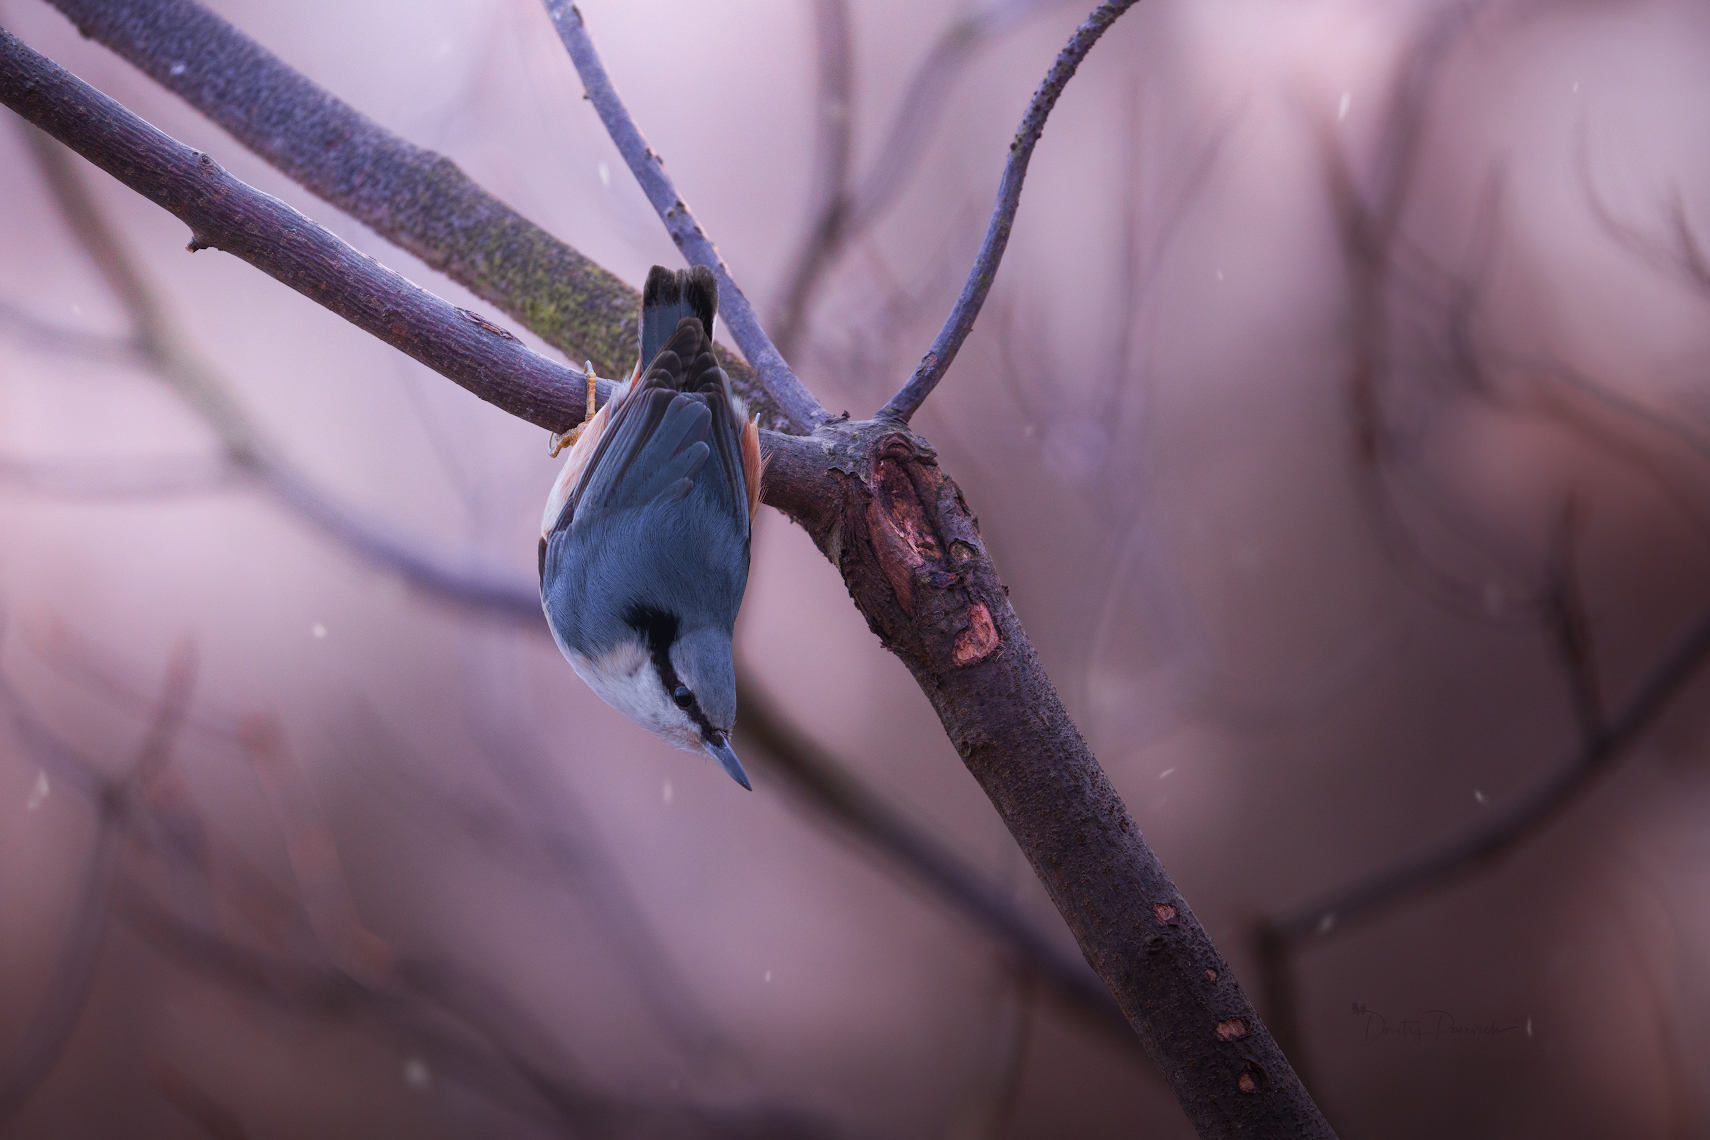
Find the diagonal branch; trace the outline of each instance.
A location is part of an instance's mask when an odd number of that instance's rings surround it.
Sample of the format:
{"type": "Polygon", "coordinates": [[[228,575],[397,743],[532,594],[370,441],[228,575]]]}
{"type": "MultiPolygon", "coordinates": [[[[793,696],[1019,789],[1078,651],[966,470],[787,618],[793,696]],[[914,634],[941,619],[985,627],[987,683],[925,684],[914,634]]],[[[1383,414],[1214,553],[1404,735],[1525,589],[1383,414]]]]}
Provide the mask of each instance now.
{"type": "Polygon", "coordinates": [[[711,268],[718,277],[720,314],[765,388],[787,418],[800,430],[809,430],[832,417],[800,381],[768,337],[745,295],[733,280],[716,247],[704,231],[663,169],[663,158],[649,147],[616,91],[591,40],[579,11],[569,0],[543,0],[548,13],[605,128],[671,236],[690,263],[711,268]]]}
{"type": "Polygon", "coordinates": [[[971,331],[998,271],[1014,222],[1029,161],[1052,108],[1083,59],[1104,33],[1137,0],[1107,0],[1076,29],[1033,97],[1011,145],[991,220],[964,288],[934,342],[908,381],[877,414],[877,419],[906,425],[941,379],[971,331]]]}
{"type": "Polygon", "coordinates": [[[520,215],[472,181],[452,160],[399,138],[321,88],[193,0],[50,0],[86,37],[97,40],[186,101],[288,177],[515,318],[575,360],[592,359],[601,375],[626,375],[633,362],[639,292],[520,215]]]}
{"type": "Polygon", "coordinates": [[[1446,885],[1509,854],[1548,825],[1613,768],[1710,659],[1710,614],[1705,614],[1657,665],[1602,730],[1592,734],[1550,780],[1511,808],[1451,843],[1382,871],[1272,922],[1272,929],[1286,942],[1342,930],[1360,920],[1446,885]]]}
{"type": "Polygon", "coordinates": [[[237,256],[507,412],[552,430],[563,431],[584,419],[585,385],[581,374],[529,350],[515,336],[474,313],[454,307],[363,254],[284,203],[231,176],[210,157],[181,144],[0,29],[0,102],[185,222],[193,231],[189,249],[218,248],[237,256]]]}
{"type": "Polygon", "coordinates": [[[840,763],[788,722],[761,690],[756,689],[747,670],[738,669],[739,734],[758,746],[785,775],[797,793],[805,795],[813,807],[902,866],[918,882],[992,937],[1072,1008],[1131,1047],[1139,1043],[1109,992],[1082,963],[1061,953],[1017,908],[1003,891],[923,831],[889,808],[880,798],[851,777],[840,763]]]}

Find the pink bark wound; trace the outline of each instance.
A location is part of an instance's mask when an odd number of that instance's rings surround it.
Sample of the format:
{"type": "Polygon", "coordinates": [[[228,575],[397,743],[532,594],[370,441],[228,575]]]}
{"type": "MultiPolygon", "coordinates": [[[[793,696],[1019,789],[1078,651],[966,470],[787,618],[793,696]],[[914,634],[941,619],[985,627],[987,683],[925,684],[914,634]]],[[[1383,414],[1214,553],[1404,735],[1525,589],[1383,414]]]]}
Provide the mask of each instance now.
{"type": "Polygon", "coordinates": [[[1160,924],[1170,924],[1175,918],[1177,909],[1170,905],[1160,903],[1153,906],[1156,919],[1160,924]]]}
{"type": "Polygon", "coordinates": [[[996,651],[1000,644],[1000,639],[988,609],[984,603],[975,603],[968,611],[969,626],[955,640],[952,656],[953,663],[959,667],[966,667],[984,659],[996,651]]]}
{"type": "Polygon", "coordinates": [[[989,658],[1001,648],[1002,639],[988,606],[966,592],[966,568],[977,559],[977,547],[963,539],[948,541],[940,533],[935,513],[946,490],[935,464],[919,464],[907,440],[899,436],[880,443],[871,481],[873,493],[866,506],[868,531],[878,564],[905,614],[932,623],[952,637],[948,653],[955,668],[971,666],[989,658]]]}
{"type": "Polygon", "coordinates": [[[1240,1018],[1231,1018],[1218,1023],[1215,1031],[1218,1038],[1225,1041],[1232,1041],[1246,1036],[1248,1031],[1245,1021],[1240,1018]]]}
{"type": "Polygon", "coordinates": [[[943,558],[922,505],[904,464],[888,456],[875,465],[874,494],[868,504],[868,524],[881,568],[890,582],[905,613],[915,613],[915,580],[917,575],[928,572],[943,558]]]}

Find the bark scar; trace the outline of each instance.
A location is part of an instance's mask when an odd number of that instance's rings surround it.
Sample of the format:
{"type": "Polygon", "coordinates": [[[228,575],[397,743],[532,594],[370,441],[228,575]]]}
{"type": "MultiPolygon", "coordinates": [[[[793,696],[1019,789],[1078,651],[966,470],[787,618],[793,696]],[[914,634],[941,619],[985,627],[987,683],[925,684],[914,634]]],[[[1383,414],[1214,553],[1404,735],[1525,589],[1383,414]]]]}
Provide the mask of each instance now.
{"type": "Polygon", "coordinates": [[[868,502],[867,516],[874,547],[881,569],[891,584],[904,611],[913,617],[915,606],[915,577],[922,572],[930,573],[943,560],[941,549],[905,466],[909,456],[905,446],[902,454],[894,447],[881,447],[881,457],[874,467],[874,492],[868,502]]]}
{"type": "Polygon", "coordinates": [[[956,637],[952,654],[953,663],[959,667],[970,666],[988,657],[998,649],[1001,642],[988,608],[984,603],[978,602],[968,609],[969,626],[956,637]]]}
{"type": "Polygon", "coordinates": [[[484,331],[510,341],[517,341],[517,337],[507,330],[489,321],[480,315],[468,309],[458,308],[457,312],[464,319],[476,325],[484,331]]]}

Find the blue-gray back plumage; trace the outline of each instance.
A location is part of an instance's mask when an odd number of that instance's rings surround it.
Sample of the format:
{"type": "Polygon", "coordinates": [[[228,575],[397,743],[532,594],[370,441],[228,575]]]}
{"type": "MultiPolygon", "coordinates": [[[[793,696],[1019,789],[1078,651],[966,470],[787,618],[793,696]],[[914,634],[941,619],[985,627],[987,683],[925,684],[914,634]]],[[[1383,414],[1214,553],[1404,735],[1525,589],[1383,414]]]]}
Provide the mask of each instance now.
{"type": "Polygon", "coordinates": [[[657,658],[662,649],[694,683],[699,709],[713,726],[728,731],[735,716],[735,688],[729,641],[745,588],[749,559],[750,521],[741,447],[742,424],[732,405],[727,379],[713,356],[710,332],[717,291],[705,270],[684,274],[675,296],[660,297],[655,277],[670,271],[658,270],[650,278],[642,330],[643,351],[657,337],[657,349],[643,373],[613,405],[609,421],[546,542],[541,568],[543,601],[554,629],[566,648],[591,660],[639,638],[657,658]],[[662,336],[659,326],[672,315],[676,323],[662,336]]]}

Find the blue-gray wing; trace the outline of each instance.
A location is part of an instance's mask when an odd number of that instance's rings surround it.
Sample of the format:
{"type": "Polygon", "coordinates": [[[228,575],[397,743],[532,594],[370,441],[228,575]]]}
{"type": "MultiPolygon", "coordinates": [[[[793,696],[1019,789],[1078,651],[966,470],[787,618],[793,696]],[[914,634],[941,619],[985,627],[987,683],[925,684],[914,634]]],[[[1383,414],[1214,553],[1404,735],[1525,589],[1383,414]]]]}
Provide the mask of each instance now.
{"type": "Polygon", "coordinates": [[[610,644],[622,631],[615,625],[632,606],[675,612],[685,630],[711,625],[729,631],[741,601],[748,569],[750,525],[739,421],[731,409],[726,377],[717,364],[700,320],[685,317],[641,378],[614,404],[610,420],[547,542],[542,567],[547,604],[572,647],[610,644]],[[576,601],[594,595],[608,602],[595,614],[576,601]],[[586,628],[588,620],[609,628],[586,628]]]}
{"type": "Polygon", "coordinates": [[[694,487],[707,507],[725,516],[746,536],[749,526],[747,491],[741,448],[742,425],[732,409],[725,374],[718,366],[702,322],[686,316],[634,386],[619,400],[575,490],[570,495],[554,530],[568,526],[575,519],[641,507],[660,498],[684,499],[694,487]]]}

